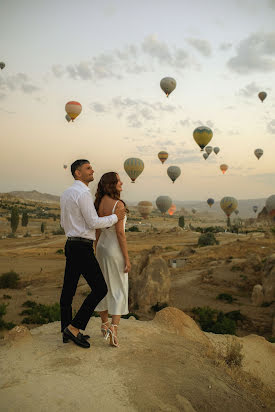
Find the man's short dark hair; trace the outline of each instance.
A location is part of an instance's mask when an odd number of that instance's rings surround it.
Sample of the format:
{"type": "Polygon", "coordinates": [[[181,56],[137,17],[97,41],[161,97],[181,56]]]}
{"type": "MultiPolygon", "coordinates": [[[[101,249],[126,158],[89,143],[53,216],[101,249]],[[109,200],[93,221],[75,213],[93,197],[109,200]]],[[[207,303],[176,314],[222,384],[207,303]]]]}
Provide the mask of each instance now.
{"type": "Polygon", "coordinates": [[[75,177],[75,171],[78,169],[84,164],[91,163],[88,160],[84,159],[80,159],[75,161],[71,164],[71,172],[73,177],[75,177]]]}

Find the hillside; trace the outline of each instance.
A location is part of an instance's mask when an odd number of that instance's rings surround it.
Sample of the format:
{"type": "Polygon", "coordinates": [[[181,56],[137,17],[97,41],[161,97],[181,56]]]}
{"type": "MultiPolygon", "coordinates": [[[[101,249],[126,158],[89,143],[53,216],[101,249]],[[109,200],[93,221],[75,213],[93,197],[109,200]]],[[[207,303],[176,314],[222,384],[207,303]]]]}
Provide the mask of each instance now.
{"type": "Polygon", "coordinates": [[[58,196],[45,193],[41,193],[35,190],[31,191],[14,191],[6,193],[0,193],[1,196],[6,196],[6,195],[18,198],[23,200],[27,200],[44,203],[59,203],[60,198],[58,196]]]}
{"type": "MultiPolygon", "coordinates": [[[[199,214],[200,213],[219,218],[224,216],[224,214],[220,208],[219,199],[217,199],[215,203],[210,209],[206,202],[206,201],[193,200],[187,201],[178,200],[174,200],[178,212],[182,207],[191,213],[191,209],[195,208],[199,214]]],[[[37,202],[52,203],[59,203],[60,197],[55,195],[45,193],[41,193],[36,190],[31,191],[14,191],[6,193],[0,193],[0,197],[6,196],[10,196],[18,198],[24,200],[28,200],[37,202]]],[[[252,209],[254,205],[258,205],[258,213],[262,210],[265,204],[265,198],[261,198],[257,199],[244,199],[238,200],[238,208],[240,213],[239,216],[243,218],[256,217],[256,216],[252,209]]],[[[139,203],[130,199],[127,199],[127,195],[125,193],[125,199],[128,206],[135,206],[139,203]]],[[[151,199],[151,200],[155,206],[155,199],[151,199]]]]}

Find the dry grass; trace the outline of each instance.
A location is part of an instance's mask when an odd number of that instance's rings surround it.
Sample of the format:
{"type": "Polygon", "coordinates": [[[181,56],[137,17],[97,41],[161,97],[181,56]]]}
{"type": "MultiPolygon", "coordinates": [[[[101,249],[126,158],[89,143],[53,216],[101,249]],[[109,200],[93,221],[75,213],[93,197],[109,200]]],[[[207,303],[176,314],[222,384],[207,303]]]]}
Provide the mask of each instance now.
{"type": "Polygon", "coordinates": [[[266,410],[273,411],[275,406],[275,393],[258,378],[247,372],[242,369],[242,365],[244,357],[242,353],[242,344],[238,342],[236,338],[232,337],[229,337],[226,346],[223,348],[215,349],[214,347],[210,347],[205,353],[206,356],[212,360],[216,367],[221,368],[235,381],[238,386],[253,394],[262,404],[262,408],[269,408],[266,410]]]}

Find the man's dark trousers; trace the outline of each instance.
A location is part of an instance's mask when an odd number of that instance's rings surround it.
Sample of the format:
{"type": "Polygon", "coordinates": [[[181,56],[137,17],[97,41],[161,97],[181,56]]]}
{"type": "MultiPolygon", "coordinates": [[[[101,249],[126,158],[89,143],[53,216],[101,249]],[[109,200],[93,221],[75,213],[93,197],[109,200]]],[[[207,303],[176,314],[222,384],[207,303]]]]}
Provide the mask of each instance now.
{"type": "Polygon", "coordinates": [[[84,330],[97,304],[106,296],[108,289],[99,265],[94,255],[92,241],[89,243],[81,241],[73,241],[67,240],[65,247],[66,265],[65,270],[63,287],[60,300],[61,318],[61,332],[70,324],[76,328],[84,330]],[[81,273],[91,288],[90,294],[88,295],[73,320],[72,318],[72,302],[76,291],[79,278],[81,273]]]}

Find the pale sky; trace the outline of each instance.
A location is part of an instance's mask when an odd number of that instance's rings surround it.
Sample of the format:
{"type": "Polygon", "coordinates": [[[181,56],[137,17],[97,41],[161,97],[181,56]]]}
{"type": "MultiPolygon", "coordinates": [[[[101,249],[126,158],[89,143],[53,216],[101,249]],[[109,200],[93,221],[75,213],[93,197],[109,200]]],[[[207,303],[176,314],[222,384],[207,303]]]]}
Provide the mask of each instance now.
{"type": "Polygon", "coordinates": [[[0,31],[1,45],[0,60],[7,65],[0,73],[0,123],[1,127],[0,192],[16,190],[34,190],[60,195],[73,181],[68,168],[65,172],[62,164],[70,164],[78,158],[88,158],[95,170],[95,181],[90,185],[93,193],[101,175],[108,171],[118,171],[124,183],[123,199],[134,201],[153,200],[160,195],[169,195],[175,200],[202,200],[212,197],[217,200],[224,196],[233,196],[238,199],[267,197],[275,192],[275,0],[174,0],[169,1],[155,0],[118,0],[114,1],[100,0],[57,1],[49,0],[2,0],[0,4],[0,31]],[[214,135],[210,145],[221,147],[217,157],[214,153],[205,161],[192,136],[193,130],[201,124],[212,128],[214,135]],[[123,170],[124,159],[136,156],[144,161],[146,167],[134,185],[123,170]],[[71,100],[80,101],[84,110],[73,124],[65,121],[65,103],[71,100]],[[160,80],[167,76],[176,78],[177,87],[167,100],[159,85],[160,80]],[[168,165],[178,165],[183,173],[173,185],[166,173],[168,165]],[[157,157],[159,150],[168,150],[169,160],[162,166],[157,157]],[[259,162],[254,155],[255,148],[262,148],[265,152],[259,162]],[[265,91],[269,94],[263,104],[257,97],[258,91],[265,91]],[[224,162],[230,166],[224,177],[219,167],[224,162]]]}

